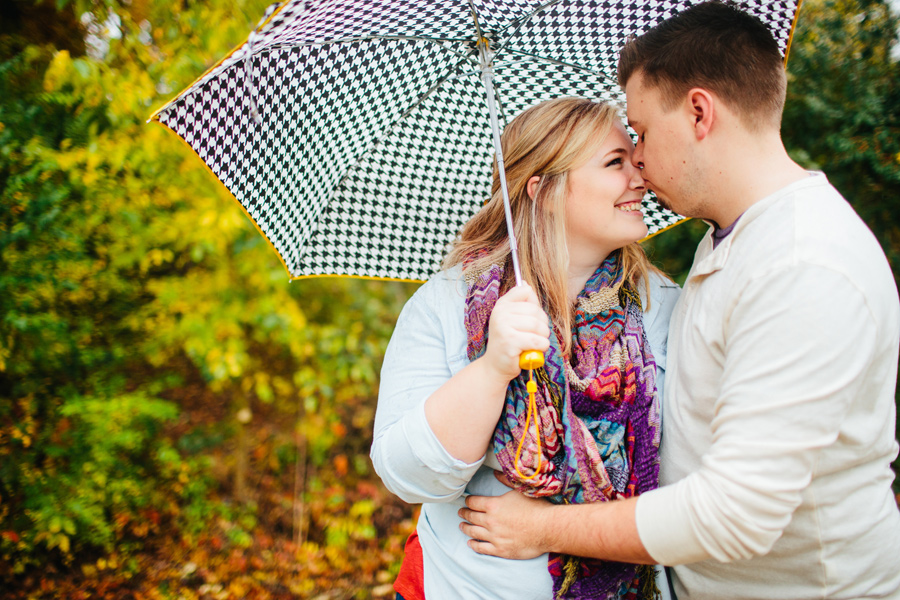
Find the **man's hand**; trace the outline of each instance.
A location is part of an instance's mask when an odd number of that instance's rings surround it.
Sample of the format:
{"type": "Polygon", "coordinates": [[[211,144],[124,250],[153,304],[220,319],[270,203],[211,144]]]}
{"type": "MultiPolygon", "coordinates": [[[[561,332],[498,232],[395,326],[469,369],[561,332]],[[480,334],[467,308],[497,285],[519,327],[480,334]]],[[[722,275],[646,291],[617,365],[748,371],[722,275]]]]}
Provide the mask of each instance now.
{"type": "MultiPolygon", "coordinates": [[[[547,536],[542,527],[550,522],[549,512],[554,506],[548,502],[529,498],[514,490],[500,496],[493,497],[479,496],[470,496],[466,498],[467,508],[459,509],[459,516],[465,521],[460,524],[461,531],[472,539],[468,542],[469,547],[481,554],[513,559],[528,559],[537,557],[549,551],[547,536]]],[[[504,476],[498,475],[497,478],[506,485],[511,485],[504,476]]]]}
{"type": "MultiPolygon", "coordinates": [[[[651,564],[655,562],[641,542],[635,520],[636,498],[583,505],[555,505],[543,500],[531,499],[514,490],[498,497],[470,496],[466,499],[467,508],[460,509],[459,514],[464,521],[459,528],[472,539],[467,543],[473,550],[482,554],[514,559],[529,559],[550,552],[640,564],[651,564]]],[[[511,487],[505,476],[495,472],[497,479],[511,487]]]]}

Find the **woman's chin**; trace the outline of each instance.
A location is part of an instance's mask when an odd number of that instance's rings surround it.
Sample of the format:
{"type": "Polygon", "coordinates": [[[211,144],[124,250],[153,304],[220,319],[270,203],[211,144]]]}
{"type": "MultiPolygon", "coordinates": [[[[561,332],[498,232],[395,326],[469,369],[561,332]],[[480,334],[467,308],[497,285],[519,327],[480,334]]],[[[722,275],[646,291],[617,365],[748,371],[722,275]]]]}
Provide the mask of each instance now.
{"type": "Polygon", "coordinates": [[[641,219],[640,224],[636,225],[633,236],[635,236],[632,241],[636,242],[646,238],[649,232],[648,226],[644,223],[643,218],[643,214],[639,212],[636,214],[640,215],[641,219]]]}

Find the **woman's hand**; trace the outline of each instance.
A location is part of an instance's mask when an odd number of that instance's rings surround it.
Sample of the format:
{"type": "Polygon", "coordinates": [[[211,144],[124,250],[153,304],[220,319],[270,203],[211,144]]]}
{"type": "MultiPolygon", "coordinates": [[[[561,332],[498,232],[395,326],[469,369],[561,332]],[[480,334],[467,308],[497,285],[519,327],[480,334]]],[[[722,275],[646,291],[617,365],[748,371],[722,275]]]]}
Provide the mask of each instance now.
{"type": "Polygon", "coordinates": [[[490,318],[488,340],[486,351],[482,358],[491,373],[495,374],[506,383],[518,376],[521,371],[519,364],[519,357],[522,352],[533,350],[546,351],[549,347],[549,334],[548,317],[541,307],[538,298],[530,286],[524,284],[513,288],[497,301],[490,318]]]}

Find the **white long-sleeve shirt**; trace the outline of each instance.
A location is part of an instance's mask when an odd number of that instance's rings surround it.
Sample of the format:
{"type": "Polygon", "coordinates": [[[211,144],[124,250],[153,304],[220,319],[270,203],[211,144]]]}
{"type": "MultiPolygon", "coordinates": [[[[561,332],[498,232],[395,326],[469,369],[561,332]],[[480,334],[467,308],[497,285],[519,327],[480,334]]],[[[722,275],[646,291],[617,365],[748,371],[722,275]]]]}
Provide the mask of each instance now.
{"type": "Polygon", "coordinates": [[[674,566],[675,590],[679,600],[900,598],[900,516],[891,491],[891,462],[897,455],[894,396],[900,339],[900,303],[888,263],[874,236],[822,174],[812,174],[750,207],[730,235],[714,250],[710,233],[700,242],[693,266],[671,320],[661,455],[661,488],[639,497],[636,515],[640,538],[653,559],[674,566]]]}
{"type": "MultiPolygon", "coordinates": [[[[424,406],[426,399],[444,383],[469,363],[464,318],[466,286],[458,267],[437,274],[419,289],[403,309],[386,352],[382,370],[371,457],[376,470],[388,489],[409,503],[424,503],[416,526],[422,548],[426,598],[430,600],[470,598],[514,600],[547,600],[553,597],[547,554],[530,560],[511,560],[477,554],[467,546],[468,537],[461,532],[458,510],[464,506],[464,494],[498,496],[510,490],[494,478],[493,469],[501,469],[491,447],[480,460],[470,464],[455,459],[443,447],[426,421],[424,406]]],[[[666,360],[666,341],[669,317],[679,293],[677,285],[654,274],[650,277],[650,307],[643,317],[645,332],[657,365],[657,387],[663,389],[666,360]]]]}

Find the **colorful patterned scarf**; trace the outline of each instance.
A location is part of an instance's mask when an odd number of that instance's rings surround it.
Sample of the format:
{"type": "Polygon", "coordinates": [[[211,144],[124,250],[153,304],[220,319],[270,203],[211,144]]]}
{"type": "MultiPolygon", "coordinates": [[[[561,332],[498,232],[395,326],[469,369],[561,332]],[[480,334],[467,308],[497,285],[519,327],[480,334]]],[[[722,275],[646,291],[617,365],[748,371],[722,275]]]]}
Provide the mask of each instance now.
{"type": "MultiPolygon", "coordinates": [[[[644,334],[640,298],[623,280],[618,251],[605,260],[579,293],[571,337],[571,362],[561,354],[560,333],[551,323],[550,349],[545,353],[545,365],[533,373],[539,385],[536,398],[542,439],[540,469],[536,474],[538,446],[533,419],[524,432],[528,402],[525,370],[508,385],[505,406],[493,438],[494,450],[506,476],[527,496],[545,498],[557,504],[600,502],[635,496],[658,487],[660,418],[655,380],[657,368],[644,334]],[[516,451],[524,434],[525,438],[517,470],[515,462],[516,451]]],[[[630,599],[651,597],[653,569],[629,564],[551,555],[549,565],[556,598],[630,599]]],[[[504,268],[498,264],[478,273],[466,271],[467,289],[465,320],[468,336],[467,354],[471,361],[481,356],[486,350],[490,315],[499,297],[504,268]]]]}

